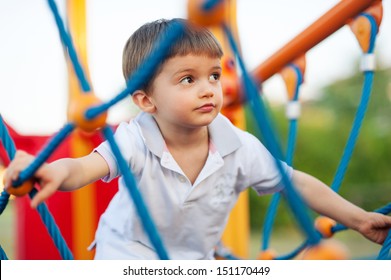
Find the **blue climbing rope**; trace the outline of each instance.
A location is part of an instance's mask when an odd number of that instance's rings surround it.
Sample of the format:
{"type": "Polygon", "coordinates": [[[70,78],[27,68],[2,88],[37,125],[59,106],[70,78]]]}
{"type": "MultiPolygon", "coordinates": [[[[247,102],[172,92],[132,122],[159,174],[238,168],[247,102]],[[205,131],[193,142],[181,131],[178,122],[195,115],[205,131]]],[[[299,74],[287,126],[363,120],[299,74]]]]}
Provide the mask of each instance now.
{"type": "MultiPolygon", "coordinates": [[[[351,131],[346,146],[331,187],[334,191],[338,192],[340,186],[347,169],[348,164],[351,158],[365,114],[368,104],[373,82],[373,71],[367,69],[364,73],[364,82],[362,96],[351,131]]],[[[367,17],[371,23],[371,35],[368,53],[372,54],[374,50],[376,35],[378,27],[374,18],[368,14],[363,14],[363,16],[367,17]]],[[[304,249],[308,245],[308,241],[304,241],[298,248],[288,255],[278,257],[277,259],[288,259],[294,257],[304,249]]],[[[385,258],[385,254],[384,251],[390,251],[391,245],[386,242],[382,249],[383,253],[378,255],[385,258]]],[[[343,225],[338,224],[331,230],[334,232],[346,229],[343,225]]],[[[278,202],[278,196],[273,200],[270,207],[274,207],[270,210],[271,214],[278,202]]],[[[293,154],[291,150],[292,146],[288,146],[287,155],[287,161],[292,159],[288,157],[293,154]]],[[[266,221],[270,224],[274,219],[268,218],[266,221]]],[[[267,225],[267,232],[270,232],[271,225],[267,225]]],[[[294,128],[295,123],[291,123],[290,128],[294,128]]],[[[293,137],[289,131],[289,137],[293,137]]],[[[266,243],[270,241],[265,238],[266,243]]],[[[263,249],[267,248],[265,245],[263,249]]],[[[292,131],[292,134],[296,133],[292,131]]]]}
{"type": "MultiPolygon", "coordinates": [[[[7,152],[9,158],[11,158],[10,155],[14,155],[16,152],[15,145],[14,147],[13,142],[10,136],[7,128],[5,124],[1,115],[0,113],[0,140],[2,143],[4,148],[7,152]]],[[[10,195],[5,191],[4,190],[1,192],[0,199],[0,215],[2,214],[8,204],[10,195]]]]}
{"type": "Polygon", "coordinates": [[[54,135],[38,154],[31,164],[21,172],[17,180],[13,182],[13,187],[17,187],[24,182],[33,176],[33,175],[38,169],[50,156],[55,150],[63,141],[74,129],[75,125],[71,123],[67,123],[58,133],[54,135]]]}
{"type": "Polygon", "coordinates": [[[319,243],[320,239],[319,235],[314,228],[311,220],[306,210],[304,201],[301,198],[297,193],[294,188],[291,181],[285,172],[279,159],[282,159],[282,153],[277,141],[274,131],[271,126],[263,104],[259,96],[257,88],[247,71],[243,61],[240,55],[234,39],[228,27],[224,26],[225,33],[227,34],[228,40],[233,51],[237,57],[242,74],[243,83],[248,101],[250,105],[257,124],[264,138],[266,146],[276,160],[275,162],[277,167],[281,174],[284,187],[284,194],[296,218],[302,229],[308,237],[308,241],[311,246],[319,243]]]}
{"type": "MultiPolygon", "coordinates": [[[[59,251],[59,252],[63,259],[72,260],[73,258],[72,254],[64,239],[47,207],[45,203],[41,203],[37,208],[41,218],[51,237],[59,251]]],[[[8,156],[11,160],[14,158],[16,152],[16,148],[14,143],[9,134],[1,117],[0,120],[1,120],[0,125],[1,139],[6,149],[8,156]]],[[[0,199],[1,205],[2,213],[5,207],[8,202],[9,194],[3,191],[1,198],[3,197],[3,193],[5,193],[4,197],[7,197],[7,201],[0,199]]],[[[29,194],[30,198],[34,197],[37,191],[33,187],[33,190],[29,194]]],[[[5,256],[6,258],[5,252],[0,253],[1,260],[5,256]]],[[[24,181],[20,182],[23,183],[24,181]]]]}
{"type": "MultiPolygon", "coordinates": [[[[127,83],[127,87],[111,100],[98,106],[88,109],[86,113],[86,118],[91,119],[97,116],[111,107],[136,90],[147,80],[151,77],[161,62],[169,53],[171,44],[177,40],[183,31],[183,25],[178,22],[173,22],[167,29],[165,33],[160,36],[156,43],[152,52],[144,62],[134,73],[127,83]]],[[[139,215],[145,229],[160,259],[169,259],[168,255],[164,247],[160,237],[150,216],[140,193],[139,193],[134,179],[122,157],[122,156],[115,142],[110,129],[107,127],[102,131],[109,142],[114,154],[117,159],[127,187],[130,194],[134,202],[139,215]]]]}
{"type": "MultiPolygon", "coordinates": [[[[72,254],[70,249],[64,239],[54,219],[45,203],[41,203],[37,206],[37,210],[50,236],[59,252],[62,259],[67,260],[73,260],[74,258],[72,254]]],[[[34,187],[29,194],[31,200],[38,192],[34,187]]]]}
{"type": "Polygon", "coordinates": [[[1,246],[0,244],[0,260],[8,260],[8,258],[5,252],[1,246]]]}
{"type": "MultiPolygon", "coordinates": [[[[330,187],[336,192],[338,192],[340,188],[349,163],[353,153],[354,148],[356,144],[369,102],[372,89],[374,73],[368,70],[364,72],[364,83],[363,87],[361,100],[354,120],[350,134],[338,167],[333,181],[330,187]]],[[[374,18],[366,13],[362,15],[367,17],[371,23],[371,34],[369,47],[368,54],[373,54],[375,44],[377,29],[378,29],[377,24],[374,18]]]]}
{"type": "Polygon", "coordinates": [[[170,48],[171,44],[177,40],[183,31],[183,25],[179,22],[174,22],[167,27],[167,32],[161,35],[154,47],[153,51],[151,53],[133,74],[130,78],[127,83],[127,87],[122,91],[115,97],[107,102],[97,106],[88,109],[85,115],[88,120],[92,119],[104,112],[108,110],[109,108],[125,98],[130,94],[133,94],[134,91],[140,88],[145,81],[150,79],[153,74],[163,59],[168,55],[170,48]]]}
{"type": "MultiPolygon", "coordinates": [[[[276,257],[275,260],[289,260],[294,258],[295,257],[310,245],[307,240],[303,242],[303,243],[290,253],[276,257]]],[[[319,235],[320,237],[320,234],[319,235]]]]}
{"type": "Polygon", "coordinates": [[[223,0],[208,0],[204,1],[204,2],[202,6],[202,8],[204,11],[208,11],[213,10],[214,7],[222,1],[223,0]]]}
{"type": "MultiPolygon", "coordinates": [[[[288,139],[286,157],[286,163],[292,166],[294,153],[296,145],[297,136],[298,124],[297,118],[291,118],[289,122],[289,128],[288,139]]],[[[298,102],[299,95],[299,91],[300,87],[303,82],[303,77],[302,73],[297,65],[291,63],[290,67],[292,67],[295,72],[297,79],[296,87],[295,90],[294,95],[292,99],[293,102],[298,102]]]]}
{"type": "MultiPolygon", "coordinates": [[[[276,215],[279,203],[281,197],[281,193],[280,192],[273,194],[272,199],[267,210],[264,225],[263,235],[262,237],[263,239],[261,243],[262,245],[261,250],[265,250],[269,248],[270,238],[276,215]]],[[[293,157],[296,143],[297,133],[297,119],[293,117],[290,121],[290,125],[289,130],[286,156],[286,163],[292,166],[293,157]]],[[[302,84],[303,80],[302,72],[300,70],[296,65],[292,64],[289,66],[294,69],[297,79],[295,91],[292,101],[296,102],[298,101],[300,85],[302,84]]]]}
{"type": "Polygon", "coordinates": [[[165,260],[169,259],[168,255],[165,249],[155,226],[149,213],[142,197],[137,187],[137,184],[134,177],[129,169],[127,164],[121,153],[119,148],[114,138],[113,131],[108,127],[103,128],[103,132],[110,145],[111,148],[116,158],[126,186],[130,195],[134,202],[137,212],[142,223],[147,233],[149,238],[155,249],[160,259],[165,260]]]}
{"type": "MultiPolygon", "coordinates": [[[[86,117],[91,119],[107,110],[113,105],[124,98],[130,93],[133,93],[146,80],[150,77],[161,62],[168,54],[170,45],[177,39],[183,30],[183,25],[176,21],[168,27],[166,34],[162,34],[156,44],[154,50],[144,63],[135,73],[131,78],[125,90],[107,103],[97,107],[87,110],[86,117]]],[[[74,123],[68,123],[50,140],[29,166],[20,173],[18,180],[12,183],[16,187],[33,176],[38,169],[49,157],[61,143],[75,128],[74,123]]],[[[136,187],[131,187],[131,194],[135,201],[136,207],[141,215],[141,219],[146,230],[158,254],[161,259],[168,259],[168,256],[164,248],[151,219],[149,218],[148,213],[140,195],[134,193],[138,191],[136,187]]],[[[42,218],[45,223],[49,223],[48,232],[54,235],[54,241],[64,259],[71,259],[71,253],[64,251],[64,245],[61,241],[61,238],[57,238],[57,230],[53,225],[53,221],[47,213],[45,206],[42,206],[36,209],[42,214],[42,218]]],[[[54,14],[62,39],[67,45],[71,55],[72,44],[66,33],[54,2],[50,0],[48,2],[54,14]]],[[[71,57],[77,72],[82,74],[82,71],[77,71],[77,67],[81,67],[77,62],[77,58],[76,53],[71,57]]],[[[131,177],[126,172],[122,170],[125,178],[126,176],[127,185],[132,181],[131,177]]],[[[106,138],[110,139],[110,134],[106,128],[104,131],[106,138]]],[[[83,85],[83,75],[78,75],[79,80],[83,85]]],[[[109,141],[111,146],[113,147],[113,143],[109,141]]],[[[35,191],[30,195],[35,195],[35,191]]],[[[10,158],[12,159],[15,153],[10,158]]]]}
{"type": "Polygon", "coordinates": [[[83,92],[87,92],[91,91],[91,88],[81,65],[74,47],[71,36],[67,32],[65,28],[64,24],[54,0],[48,0],[48,4],[51,10],[55,20],[59,33],[62,42],[68,52],[70,60],[71,60],[73,67],[79,82],[83,91],[83,92]]]}
{"type": "Polygon", "coordinates": [[[391,229],[388,233],[388,234],[378,255],[377,259],[379,260],[383,260],[390,259],[391,257],[390,251],[391,249],[391,229]]]}

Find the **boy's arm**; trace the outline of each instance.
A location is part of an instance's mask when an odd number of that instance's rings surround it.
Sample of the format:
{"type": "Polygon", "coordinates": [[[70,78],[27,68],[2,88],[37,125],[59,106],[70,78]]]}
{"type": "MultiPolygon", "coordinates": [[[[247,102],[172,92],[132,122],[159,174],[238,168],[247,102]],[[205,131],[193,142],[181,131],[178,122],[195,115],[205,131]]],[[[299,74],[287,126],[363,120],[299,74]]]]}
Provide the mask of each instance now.
{"type": "MultiPolygon", "coordinates": [[[[38,169],[34,175],[34,177],[38,182],[41,188],[31,201],[31,206],[34,208],[58,190],[65,191],[70,191],[78,189],[103,177],[109,173],[109,168],[106,162],[100,154],[95,152],[80,158],[66,158],[57,160],[51,163],[45,163],[38,169]]],[[[18,151],[14,159],[8,167],[5,176],[5,188],[11,185],[13,181],[17,180],[20,172],[23,170],[33,161],[34,157],[22,151],[18,151]]]]}
{"type": "Polygon", "coordinates": [[[100,154],[95,152],[80,158],[66,158],[55,161],[52,163],[43,165],[34,175],[40,180],[41,189],[31,201],[31,206],[34,208],[40,203],[56,192],[57,190],[66,191],[70,191],[78,189],[87,185],[105,176],[109,173],[109,168],[106,162],[100,154]]]}
{"type": "MultiPolygon", "coordinates": [[[[86,156],[79,158],[65,158],[57,160],[52,163],[48,164],[48,168],[58,170],[66,172],[64,181],[60,185],[58,189],[62,191],[72,191],[78,189],[99,179],[105,176],[109,173],[109,168],[106,162],[100,154],[96,152],[94,152],[86,156]]],[[[40,172],[37,172],[36,176],[39,176],[40,172]]]]}
{"type": "Polygon", "coordinates": [[[322,215],[327,216],[346,226],[359,232],[369,239],[377,243],[383,243],[391,226],[391,217],[378,213],[368,212],[364,210],[343,198],[322,182],[314,177],[305,173],[295,170],[293,173],[293,181],[299,192],[311,209],[322,215]]]}
{"type": "Polygon", "coordinates": [[[360,208],[343,198],[322,182],[316,178],[303,172],[295,170],[293,173],[293,181],[299,192],[310,208],[318,213],[329,217],[341,223],[350,228],[357,229],[357,228],[366,212],[360,208]]]}

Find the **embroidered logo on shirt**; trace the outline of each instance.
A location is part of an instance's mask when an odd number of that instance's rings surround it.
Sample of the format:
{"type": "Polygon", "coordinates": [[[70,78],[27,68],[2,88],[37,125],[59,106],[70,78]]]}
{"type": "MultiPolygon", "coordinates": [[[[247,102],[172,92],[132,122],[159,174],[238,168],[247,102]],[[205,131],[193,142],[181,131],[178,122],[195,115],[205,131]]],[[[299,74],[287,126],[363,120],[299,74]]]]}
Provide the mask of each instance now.
{"type": "Polygon", "coordinates": [[[212,192],[212,197],[210,201],[210,204],[213,208],[217,208],[229,203],[234,199],[233,194],[234,196],[234,184],[235,176],[232,174],[224,174],[217,179],[212,192]]]}

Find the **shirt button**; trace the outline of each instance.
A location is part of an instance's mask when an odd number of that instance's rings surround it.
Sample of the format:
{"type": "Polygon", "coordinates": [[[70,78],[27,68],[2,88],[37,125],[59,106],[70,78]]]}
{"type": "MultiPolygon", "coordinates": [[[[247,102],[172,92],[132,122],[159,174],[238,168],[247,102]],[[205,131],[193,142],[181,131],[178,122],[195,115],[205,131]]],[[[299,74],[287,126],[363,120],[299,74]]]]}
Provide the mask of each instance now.
{"type": "Polygon", "coordinates": [[[187,181],[185,176],[181,175],[177,176],[179,177],[179,181],[182,183],[185,183],[187,181]]]}

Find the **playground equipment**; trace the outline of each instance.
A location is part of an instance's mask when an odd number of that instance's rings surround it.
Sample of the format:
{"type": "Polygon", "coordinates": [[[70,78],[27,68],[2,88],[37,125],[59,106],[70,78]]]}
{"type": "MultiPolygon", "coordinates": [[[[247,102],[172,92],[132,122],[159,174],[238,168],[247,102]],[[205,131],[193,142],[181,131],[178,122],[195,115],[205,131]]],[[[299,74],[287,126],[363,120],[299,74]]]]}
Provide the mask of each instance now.
{"type": "MultiPolygon", "coordinates": [[[[305,52],[343,26],[346,22],[367,9],[382,3],[378,1],[352,1],[343,1],[318,21],[265,62],[258,67],[251,73],[247,71],[240,54],[240,47],[236,44],[234,28],[226,23],[221,15],[227,13],[226,9],[229,1],[189,1],[189,7],[193,7],[188,16],[201,24],[213,24],[216,32],[223,32],[232,52],[223,59],[224,70],[229,78],[225,84],[225,88],[233,97],[230,106],[234,106],[240,111],[241,96],[245,95],[253,111],[259,128],[265,136],[265,144],[277,158],[283,157],[264,109],[262,101],[258,95],[258,85],[253,82],[254,77],[260,84],[276,73],[282,70],[282,74],[287,83],[292,102],[288,110],[288,115],[291,119],[293,132],[299,113],[298,102],[298,85],[302,83],[305,69],[303,59],[297,59],[304,56],[305,52]],[[216,10],[218,15],[214,21],[202,22],[208,12],[196,8],[205,4],[204,9],[212,11],[216,10]],[[237,75],[232,63],[237,63],[242,73],[242,81],[238,82],[237,75]],[[200,14],[192,17],[193,13],[200,14]],[[216,27],[216,23],[221,26],[216,27]]],[[[168,38],[164,38],[156,48],[156,52],[137,73],[133,81],[112,100],[102,104],[93,95],[86,74],[80,64],[88,64],[79,61],[71,41],[56,10],[55,2],[48,0],[49,4],[55,17],[62,40],[69,53],[71,64],[81,86],[74,80],[69,83],[79,89],[74,91],[76,97],[71,97],[69,115],[69,122],[58,134],[51,138],[46,147],[39,153],[36,161],[21,174],[21,178],[15,185],[27,180],[43,162],[47,160],[65,138],[78,128],[91,132],[97,128],[103,127],[103,134],[110,143],[117,157],[121,160],[121,156],[112,137],[111,128],[105,127],[105,111],[138,87],[140,80],[147,77],[157,63],[164,55],[166,47],[180,32],[180,26],[175,27],[169,34],[168,38]],[[75,109],[76,113],[72,113],[74,106],[80,106],[75,109]],[[90,120],[95,120],[93,124],[90,120]]],[[[287,200],[295,215],[308,238],[304,247],[318,245],[321,241],[321,237],[314,228],[302,205],[300,200],[288,178],[283,173],[283,179],[287,189],[287,200]]],[[[125,166],[121,166],[131,195],[143,219],[145,228],[160,258],[165,259],[169,258],[164,248],[138,192],[133,178],[125,166]]],[[[3,143],[11,159],[14,155],[15,149],[10,141],[5,128],[3,143]]],[[[364,63],[365,67],[364,72],[368,74],[369,80],[373,73],[373,59],[367,56],[364,63]]],[[[74,200],[81,205],[87,197],[92,197],[91,193],[87,193],[74,200]]],[[[73,258],[64,245],[60,255],[67,259],[73,258]]],[[[286,156],[287,162],[291,161],[294,148],[294,140],[292,140],[289,155],[286,156]]],[[[373,43],[367,46],[363,38],[365,52],[373,52],[373,43]]],[[[377,28],[382,20],[373,16],[375,20],[369,19],[370,25],[375,21],[377,28]]],[[[57,244],[61,249],[62,238],[58,238],[57,244]]],[[[386,241],[383,251],[387,252],[389,248],[386,241]]],[[[87,137],[85,133],[81,132],[79,138],[87,137]]],[[[383,213],[388,213],[390,209],[381,209],[383,213]]],[[[362,29],[352,24],[360,33],[362,29]]],[[[94,208],[92,200],[88,207],[94,208]]],[[[267,258],[277,258],[271,254],[267,258]]],[[[367,21],[359,19],[365,25],[367,21]]],[[[29,195],[34,196],[34,189],[29,195]]],[[[323,245],[317,248],[322,251],[323,245]]],[[[370,28],[371,34],[376,33],[370,28]]],[[[57,236],[55,229],[52,234],[57,236]]],[[[46,214],[46,209],[41,211],[46,214]]],[[[8,196],[4,194],[2,198],[8,196]]]]}

